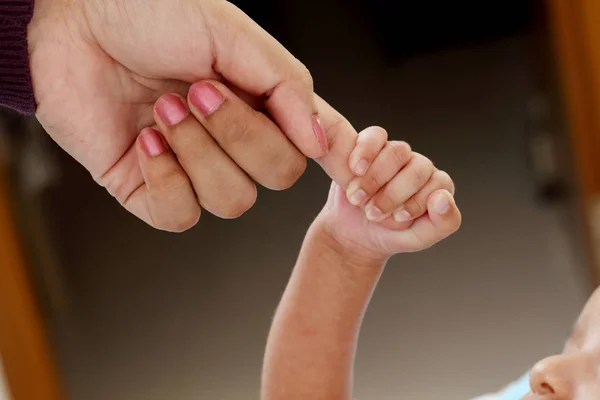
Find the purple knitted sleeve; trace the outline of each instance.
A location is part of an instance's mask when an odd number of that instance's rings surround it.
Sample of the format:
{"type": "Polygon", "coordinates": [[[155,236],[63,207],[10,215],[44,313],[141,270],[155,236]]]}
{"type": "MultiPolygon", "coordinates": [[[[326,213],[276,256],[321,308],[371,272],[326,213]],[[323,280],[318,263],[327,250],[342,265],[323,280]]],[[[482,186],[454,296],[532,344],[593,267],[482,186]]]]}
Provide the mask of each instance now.
{"type": "Polygon", "coordinates": [[[0,105],[13,109],[23,114],[34,114],[36,106],[30,73],[27,37],[27,27],[33,15],[34,0],[0,0],[0,105]]]}

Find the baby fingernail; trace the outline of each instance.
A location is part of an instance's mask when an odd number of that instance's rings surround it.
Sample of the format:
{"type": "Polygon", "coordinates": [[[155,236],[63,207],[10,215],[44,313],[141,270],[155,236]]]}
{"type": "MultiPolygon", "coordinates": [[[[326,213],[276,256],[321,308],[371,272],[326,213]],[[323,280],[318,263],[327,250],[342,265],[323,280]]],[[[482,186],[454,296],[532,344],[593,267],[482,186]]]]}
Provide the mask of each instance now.
{"type": "Polygon", "coordinates": [[[215,86],[207,82],[200,82],[191,86],[189,92],[189,98],[192,104],[205,116],[209,115],[218,109],[224,101],[224,97],[215,86]]]}
{"type": "Polygon", "coordinates": [[[381,210],[377,207],[376,206],[372,206],[367,209],[366,213],[367,217],[370,221],[376,221],[380,219],[383,214],[381,210]]]}
{"type": "Polygon", "coordinates": [[[434,206],[433,204],[434,209],[438,214],[443,215],[447,213],[450,207],[450,202],[447,194],[443,193],[442,193],[438,195],[434,201],[434,206]]]}
{"type": "Polygon", "coordinates": [[[143,150],[148,156],[153,157],[157,156],[163,153],[166,149],[166,148],[158,132],[151,128],[145,128],[140,134],[139,140],[143,150]]]}
{"type": "Polygon", "coordinates": [[[349,200],[352,205],[357,206],[363,203],[367,196],[366,192],[362,189],[358,189],[350,196],[349,200]]]}
{"type": "Polygon", "coordinates": [[[368,161],[364,159],[360,159],[356,164],[354,170],[355,174],[359,176],[363,176],[366,173],[368,165],[368,161]]]}
{"type": "Polygon", "coordinates": [[[410,214],[410,213],[403,209],[400,209],[395,212],[394,213],[394,219],[398,222],[404,222],[408,221],[412,218],[410,214]]]}
{"type": "Polygon", "coordinates": [[[156,102],[155,111],[165,124],[172,126],[176,125],[183,121],[187,116],[189,112],[188,108],[178,96],[171,94],[165,94],[156,102]]]}

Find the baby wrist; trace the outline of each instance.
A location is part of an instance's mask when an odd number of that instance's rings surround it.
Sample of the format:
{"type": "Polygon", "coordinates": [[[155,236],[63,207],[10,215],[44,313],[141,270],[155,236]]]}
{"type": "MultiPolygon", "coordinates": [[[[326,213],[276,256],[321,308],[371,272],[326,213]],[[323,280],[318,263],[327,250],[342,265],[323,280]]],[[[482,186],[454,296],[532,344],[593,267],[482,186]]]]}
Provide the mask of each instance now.
{"type": "Polygon", "coordinates": [[[357,243],[351,243],[347,241],[340,240],[333,230],[325,223],[323,223],[317,219],[313,224],[309,230],[304,245],[309,247],[316,253],[327,259],[341,263],[347,268],[362,269],[380,269],[384,267],[390,255],[383,254],[364,247],[357,243]]]}

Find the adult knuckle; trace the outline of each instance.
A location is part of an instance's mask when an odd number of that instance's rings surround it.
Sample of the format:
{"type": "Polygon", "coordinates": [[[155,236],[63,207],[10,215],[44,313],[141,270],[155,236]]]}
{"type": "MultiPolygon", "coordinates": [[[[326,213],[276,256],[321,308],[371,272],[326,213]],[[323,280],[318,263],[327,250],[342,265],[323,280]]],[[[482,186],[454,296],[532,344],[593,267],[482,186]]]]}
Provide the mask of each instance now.
{"type": "Polygon", "coordinates": [[[329,124],[325,127],[325,131],[329,146],[331,150],[334,150],[337,146],[338,139],[344,138],[346,132],[351,131],[352,127],[350,123],[346,118],[339,114],[337,114],[329,124]]]}
{"type": "Polygon", "coordinates": [[[304,173],[307,166],[307,161],[305,157],[301,155],[290,157],[286,157],[276,170],[275,178],[271,189],[276,190],[286,190],[293,186],[304,173]]]}
{"type": "Polygon", "coordinates": [[[201,215],[201,210],[200,206],[196,204],[195,206],[190,207],[186,207],[183,209],[167,209],[163,208],[154,210],[150,215],[151,220],[150,225],[157,229],[174,233],[180,233],[188,230],[197,224],[201,215]]]}
{"type": "Polygon", "coordinates": [[[297,76],[297,80],[306,88],[313,92],[314,89],[314,80],[312,75],[309,69],[302,63],[298,61],[299,65],[297,76]]]}
{"type": "Polygon", "coordinates": [[[218,214],[224,218],[234,219],[239,217],[253,207],[257,199],[257,188],[253,185],[245,189],[233,192],[236,193],[229,197],[229,201],[222,203],[222,207],[218,214]]]}
{"type": "Polygon", "coordinates": [[[190,141],[191,137],[189,134],[190,129],[188,128],[191,122],[183,120],[179,125],[168,127],[161,132],[166,141],[172,146],[176,146],[180,145],[184,146],[190,141]]]}
{"type": "Polygon", "coordinates": [[[227,118],[222,121],[220,129],[217,125],[213,130],[221,137],[220,139],[230,144],[238,144],[248,140],[253,132],[252,127],[247,118],[238,117],[234,118],[227,118]]]}
{"type": "Polygon", "coordinates": [[[189,179],[186,173],[179,168],[171,168],[168,170],[163,172],[158,176],[148,181],[147,184],[148,190],[153,193],[165,193],[170,194],[177,193],[179,189],[188,185],[189,185],[189,179]]]}
{"type": "Polygon", "coordinates": [[[177,218],[174,218],[166,223],[167,225],[167,230],[174,233],[179,233],[184,232],[190,229],[195,226],[198,222],[200,218],[201,213],[199,207],[198,210],[185,213],[177,218]]]}
{"type": "Polygon", "coordinates": [[[169,188],[176,188],[187,185],[189,184],[189,180],[188,176],[185,171],[177,166],[171,169],[165,173],[164,179],[165,185],[169,188]]]}
{"type": "Polygon", "coordinates": [[[106,189],[110,195],[117,199],[121,203],[127,202],[126,201],[136,188],[131,186],[131,181],[126,179],[122,179],[121,175],[116,173],[115,169],[112,168],[105,173],[99,176],[94,178],[94,179],[98,184],[106,189]]]}

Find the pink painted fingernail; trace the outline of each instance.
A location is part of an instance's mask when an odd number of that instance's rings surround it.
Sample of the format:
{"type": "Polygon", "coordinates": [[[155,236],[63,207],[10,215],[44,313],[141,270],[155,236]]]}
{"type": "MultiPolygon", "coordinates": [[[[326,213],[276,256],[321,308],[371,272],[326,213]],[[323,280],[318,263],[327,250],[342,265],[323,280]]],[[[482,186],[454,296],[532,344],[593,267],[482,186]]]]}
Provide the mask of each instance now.
{"type": "Polygon", "coordinates": [[[148,156],[153,157],[157,156],[161,154],[167,150],[161,138],[159,133],[155,130],[151,128],[146,128],[141,131],[139,139],[143,150],[148,156]]]}
{"type": "Polygon", "coordinates": [[[367,218],[371,221],[375,221],[379,220],[382,216],[383,214],[381,210],[377,207],[375,206],[371,206],[367,208],[366,213],[367,218]]]}
{"type": "Polygon", "coordinates": [[[224,97],[215,86],[207,82],[198,82],[190,87],[189,94],[189,98],[192,104],[205,116],[207,116],[218,109],[224,101],[224,97]]]}
{"type": "Polygon", "coordinates": [[[354,168],[354,171],[357,176],[362,176],[366,173],[368,166],[368,161],[365,159],[360,159],[356,164],[354,168]]]}
{"type": "Polygon", "coordinates": [[[161,96],[155,105],[155,111],[165,124],[172,126],[179,124],[186,118],[189,113],[188,108],[178,96],[171,94],[168,94],[161,96]]]}
{"type": "Polygon", "coordinates": [[[398,222],[404,222],[408,221],[412,218],[410,214],[410,213],[403,209],[400,209],[395,212],[394,213],[394,219],[398,222]]]}
{"type": "Polygon", "coordinates": [[[357,206],[363,203],[367,196],[366,192],[361,189],[357,189],[349,198],[349,200],[352,205],[357,206]]]}
{"type": "Polygon", "coordinates": [[[314,133],[317,139],[320,146],[326,154],[329,151],[328,144],[325,132],[323,128],[318,114],[314,114],[312,118],[312,124],[314,133]]]}

